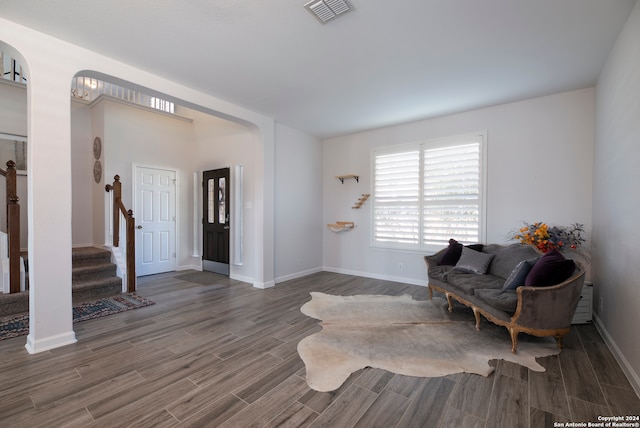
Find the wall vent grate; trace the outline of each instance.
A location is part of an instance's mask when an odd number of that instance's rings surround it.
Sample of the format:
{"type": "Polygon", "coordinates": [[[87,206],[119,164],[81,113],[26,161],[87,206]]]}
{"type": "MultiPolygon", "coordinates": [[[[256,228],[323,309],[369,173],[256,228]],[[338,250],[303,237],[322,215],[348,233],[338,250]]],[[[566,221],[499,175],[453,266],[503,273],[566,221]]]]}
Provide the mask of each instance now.
{"type": "Polygon", "coordinates": [[[305,4],[305,8],[317,18],[322,23],[327,22],[348,11],[352,10],[351,6],[344,0],[313,0],[305,4]]]}

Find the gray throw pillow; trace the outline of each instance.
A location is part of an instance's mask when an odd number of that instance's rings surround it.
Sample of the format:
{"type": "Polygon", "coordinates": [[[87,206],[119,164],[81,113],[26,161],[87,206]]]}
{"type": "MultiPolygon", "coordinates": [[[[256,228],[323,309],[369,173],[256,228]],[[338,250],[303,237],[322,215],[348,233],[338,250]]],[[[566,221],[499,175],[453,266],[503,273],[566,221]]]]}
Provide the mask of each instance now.
{"type": "Polygon", "coordinates": [[[532,258],[534,259],[524,260],[518,263],[507,278],[503,286],[502,290],[515,290],[519,286],[525,285],[525,280],[532,268],[537,262],[538,258],[532,258]]]}
{"type": "Polygon", "coordinates": [[[489,254],[473,250],[467,247],[463,247],[461,256],[456,265],[456,269],[478,274],[485,274],[495,254],[489,254]]]}

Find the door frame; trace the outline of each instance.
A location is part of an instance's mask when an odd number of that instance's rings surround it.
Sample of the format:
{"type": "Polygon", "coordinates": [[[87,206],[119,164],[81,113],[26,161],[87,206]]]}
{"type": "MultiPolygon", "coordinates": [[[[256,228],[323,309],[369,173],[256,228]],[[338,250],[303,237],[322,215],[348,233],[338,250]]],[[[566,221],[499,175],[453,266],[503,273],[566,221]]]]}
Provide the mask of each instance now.
{"type": "MultiPolygon", "coordinates": [[[[175,246],[174,250],[176,255],[175,260],[174,271],[179,270],[178,265],[179,255],[180,257],[179,248],[179,229],[178,225],[180,220],[180,213],[178,209],[180,201],[179,182],[179,170],[172,167],[153,165],[133,162],[132,165],[131,175],[132,179],[132,195],[131,199],[133,208],[137,208],[137,202],[136,197],[138,188],[136,176],[136,172],[137,168],[144,168],[169,171],[175,173],[176,181],[174,196],[175,218],[173,234],[174,233],[175,246]]],[[[136,212],[134,209],[134,218],[136,218],[136,212]]],[[[135,235],[137,240],[137,232],[135,235]]],[[[137,241],[135,245],[139,245],[137,241]]]]}

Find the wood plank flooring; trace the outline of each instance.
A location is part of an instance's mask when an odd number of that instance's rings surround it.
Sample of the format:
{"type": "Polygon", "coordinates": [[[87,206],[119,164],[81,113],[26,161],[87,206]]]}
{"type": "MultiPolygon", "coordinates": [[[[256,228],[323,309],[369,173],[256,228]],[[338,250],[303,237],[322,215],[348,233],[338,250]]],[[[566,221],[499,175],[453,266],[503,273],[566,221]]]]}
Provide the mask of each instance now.
{"type": "Polygon", "coordinates": [[[418,378],[395,375],[379,369],[364,369],[351,376],[339,390],[323,394],[309,389],[304,378],[306,370],[295,349],[300,339],[320,330],[317,320],[308,318],[298,310],[312,291],[343,295],[356,294],[410,294],[417,299],[427,299],[428,291],[422,287],[325,272],[278,284],[275,288],[264,290],[211,273],[188,271],[139,278],[139,294],[157,303],[151,306],[74,325],[79,343],[31,356],[24,350],[25,336],[0,342],[0,426],[5,427],[317,427],[553,427],[555,422],[596,421],[598,415],[639,415],[640,401],[592,324],[576,326],[565,340],[565,349],[557,356],[538,359],[547,370],[542,374],[505,361],[492,361],[497,370],[488,377],[460,374],[437,378],[418,378]]]}

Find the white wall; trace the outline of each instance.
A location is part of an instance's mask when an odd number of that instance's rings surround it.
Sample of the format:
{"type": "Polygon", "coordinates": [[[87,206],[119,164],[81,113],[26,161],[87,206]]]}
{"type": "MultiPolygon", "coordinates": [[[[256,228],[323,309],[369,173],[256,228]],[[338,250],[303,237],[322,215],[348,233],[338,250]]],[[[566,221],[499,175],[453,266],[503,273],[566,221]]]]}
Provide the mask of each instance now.
{"type": "Polygon", "coordinates": [[[640,50],[637,45],[640,38],[640,3],[637,3],[611,53],[597,84],[596,99],[596,134],[594,170],[593,239],[594,250],[593,267],[595,294],[595,307],[598,323],[610,345],[617,353],[620,361],[635,385],[636,390],[640,395],[640,342],[637,329],[640,324],[640,280],[637,273],[640,262],[640,253],[637,249],[640,236],[637,217],[640,210],[640,193],[637,188],[640,181],[640,170],[637,163],[640,158],[640,50]]]}
{"type": "Polygon", "coordinates": [[[103,99],[104,129],[103,141],[104,163],[103,183],[112,183],[114,175],[119,174],[122,185],[122,199],[127,209],[132,209],[135,215],[139,210],[134,204],[133,190],[134,186],[133,167],[139,166],[163,169],[176,170],[177,174],[176,196],[177,200],[176,223],[176,267],[191,264],[192,237],[191,228],[193,213],[191,165],[193,161],[194,140],[191,122],[172,118],[125,104],[103,99]]]}
{"type": "Polygon", "coordinates": [[[371,193],[370,156],[372,148],[480,131],[488,131],[487,243],[508,243],[507,233],[520,227],[523,222],[545,221],[552,224],[567,225],[576,222],[585,224],[587,229],[591,230],[591,205],[593,150],[594,88],[579,90],[366,132],[326,140],[323,145],[324,223],[339,221],[355,221],[355,230],[337,233],[324,229],[323,265],[328,270],[394,280],[422,285],[426,285],[426,270],[421,253],[374,249],[369,246],[371,205],[370,199],[358,211],[350,208],[362,193],[371,193]],[[360,183],[348,179],[343,185],[334,177],[349,173],[360,174],[360,183]]]}
{"type": "MultiPolygon", "coordinates": [[[[72,242],[74,247],[94,245],[93,243],[104,244],[104,240],[95,241],[93,233],[94,217],[103,217],[103,211],[96,212],[93,203],[93,195],[95,184],[93,178],[93,138],[91,112],[88,106],[74,101],[71,105],[71,133],[72,195],[72,242]]],[[[101,183],[104,193],[104,179],[101,183]]]]}
{"type": "MultiPolygon", "coordinates": [[[[97,184],[93,179],[93,168],[89,171],[85,171],[89,175],[85,178],[92,181],[91,195],[73,194],[73,199],[86,197],[91,199],[92,203],[91,211],[92,213],[92,243],[99,245],[103,245],[107,244],[107,230],[108,218],[105,216],[106,208],[112,195],[106,193],[105,184],[113,184],[113,175],[109,176],[105,170],[104,136],[105,132],[104,128],[105,120],[104,109],[107,103],[99,103],[91,107],[87,106],[86,108],[91,110],[90,115],[91,138],[91,156],[93,156],[93,138],[99,137],[103,144],[103,149],[100,158],[102,164],[103,172],[101,181],[97,184]]],[[[73,166],[75,170],[76,165],[74,162],[73,166]]]]}
{"type": "MultiPolygon", "coordinates": [[[[26,87],[22,85],[13,84],[1,79],[0,82],[0,132],[24,136],[27,136],[27,124],[26,120],[27,110],[27,94],[26,87]]],[[[2,164],[2,168],[6,167],[2,164]]]]}
{"type": "Polygon", "coordinates": [[[281,282],[322,270],[322,233],[323,229],[322,204],[322,145],[320,140],[280,124],[276,124],[275,173],[275,223],[275,265],[276,282],[281,282]]]}
{"type": "MultiPolygon", "coordinates": [[[[235,263],[234,257],[235,243],[235,235],[241,230],[231,224],[230,273],[231,278],[251,283],[254,274],[255,264],[255,254],[250,250],[255,247],[254,228],[256,212],[253,203],[255,192],[255,146],[256,142],[252,133],[246,126],[199,112],[183,110],[181,112],[193,119],[194,140],[192,172],[198,172],[198,183],[202,180],[201,172],[221,168],[231,167],[231,192],[230,197],[234,198],[233,189],[238,184],[234,182],[234,166],[243,165],[243,201],[232,201],[231,211],[231,217],[235,219],[235,211],[236,207],[242,207],[242,264],[235,263]]],[[[202,256],[202,228],[199,222],[196,246],[202,256]]],[[[202,218],[201,198],[197,204],[198,218],[202,218]]],[[[201,257],[193,262],[201,265],[201,257]]],[[[202,194],[201,187],[197,191],[202,194]]]]}

